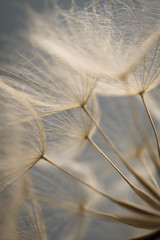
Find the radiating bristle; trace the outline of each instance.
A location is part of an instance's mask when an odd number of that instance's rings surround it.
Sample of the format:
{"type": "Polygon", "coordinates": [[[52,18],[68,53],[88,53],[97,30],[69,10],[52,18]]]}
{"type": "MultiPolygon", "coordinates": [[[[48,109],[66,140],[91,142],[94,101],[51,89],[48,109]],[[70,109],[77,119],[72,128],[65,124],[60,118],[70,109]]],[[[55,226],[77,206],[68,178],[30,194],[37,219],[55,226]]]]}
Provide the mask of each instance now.
{"type": "Polygon", "coordinates": [[[5,240],[85,240],[96,239],[104,240],[145,239],[155,240],[160,238],[160,110],[159,102],[160,92],[160,0],[44,0],[44,9],[40,12],[33,10],[29,4],[18,6],[25,11],[25,29],[17,34],[17,38],[10,39],[8,47],[0,57],[0,191],[0,239],[5,240]]]}

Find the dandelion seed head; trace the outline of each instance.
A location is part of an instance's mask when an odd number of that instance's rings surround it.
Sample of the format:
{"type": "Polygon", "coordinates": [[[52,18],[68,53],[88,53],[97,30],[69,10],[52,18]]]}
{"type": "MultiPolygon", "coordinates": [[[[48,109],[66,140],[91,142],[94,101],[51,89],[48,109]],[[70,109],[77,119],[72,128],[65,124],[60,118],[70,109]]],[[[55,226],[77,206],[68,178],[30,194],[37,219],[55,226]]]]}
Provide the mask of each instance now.
{"type": "MultiPolygon", "coordinates": [[[[87,103],[95,88],[100,77],[96,75],[91,76],[80,69],[75,69],[69,64],[58,57],[55,51],[62,51],[61,47],[52,36],[54,25],[53,27],[44,14],[38,14],[28,7],[28,13],[31,20],[27,31],[20,36],[23,38],[24,45],[22,44],[21,48],[15,47],[12,55],[6,57],[8,62],[2,65],[1,70],[3,74],[8,76],[6,82],[11,86],[21,91],[27,99],[41,115],[45,115],[49,112],[53,113],[74,108],[78,108],[87,103]],[[42,47],[34,37],[36,35],[42,44],[42,47]],[[42,36],[38,37],[38,33],[42,32],[42,36]],[[51,36],[48,36],[49,33],[51,36]]],[[[65,48],[62,54],[65,55],[65,48]]]]}
{"type": "MultiPolygon", "coordinates": [[[[72,4],[65,9],[60,7],[62,1],[56,1],[54,8],[46,9],[39,14],[29,7],[26,10],[29,19],[26,30],[20,33],[24,42],[20,48],[15,47],[8,56],[6,52],[7,63],[3,62],[0,69],[0,97],[0,152],[1,156],[0,167],[0,200],[2,204],[0,216],[0,221],[4,217],[0,229],[4,237],[11,239],[12,232],[16,240],[25,239],[35,239],[39,240],[54,239],[64,240],[87,239],[93,238],[92,233],[93,227],[99,239],[102,219],[106,225],[105,234],[109,228],[108,221],[117,221],[123,223],[123,226],[119,225],[118,235],[120,239],[120,231],[124,230],[124,236],[131,235],[126,232],[127,226],[131,226],[141,229],[155,229],[155,233],[150,233],[143,238],[152,238],[155,234],[159,236],[160,203],[159,178],[160,165],[156,153],[159,146],[158,134],[155,129],[143,95],[155,88],[155,95],[149,98],[152,110],[156,128],[158,124],[159,79],[160,35],[159,26],[160,20],[159,9],[159,1],[141,0],[120,0],[103,1],[99,0],[85,1],[78,6],[77,0],[72,0],[72,4]],[[146,111],[142,110],[140,102],[136,100],[136,105],[132,100],[140,96],[131,96],[124,102],[124,98],[106,99],[109,96],[140,95],[146,111]],[[97,95],[105,95],[100,108],[97,101],[97,95]],[[11,233],[7,234],[5,223],[11,229],[11,233]],[[90,151],[89,147],[95,147],[89,159],[90,151]],[[98,160],[108,160],[106,166],[98,160]],[[13,201],[6,214],[7,204],[13,201]],[[101,116],[101,108],[108,113],[101,116]],[[155,132],[154,139],[149,129],[155,132]],[[31,179],[26,173],[31,173],[31,179]]],[[[102,98],[98,96],[101,103],[102,98]]]]}
{"type": "Polygon", "coordinates": [[[56,8],[57,13],[49,13],[47,18],[43,16],[34,15],[31,29],[30,30],[30,38],[33,43],[39,46],[44,52],[48,52],[51,56],[59,59],[63,62],[71,67],[76,71],[85,73],[93,78],[98,79],[97,84],[94,84],[98,93],[110,95],[134,95],[142,92],[147,92],[159,84],[159,25],[159,16],[157,10],[159,6],[156,0],[151,8],[148,1],[143,2],[137,1],[133,3],[130,1],[122,1],[118,3],[115,0],[110,6],[107,2],[102,4],[101,2],[95,3],[94,4],[82,9],[77,8],[67,11],[56,8]]]}

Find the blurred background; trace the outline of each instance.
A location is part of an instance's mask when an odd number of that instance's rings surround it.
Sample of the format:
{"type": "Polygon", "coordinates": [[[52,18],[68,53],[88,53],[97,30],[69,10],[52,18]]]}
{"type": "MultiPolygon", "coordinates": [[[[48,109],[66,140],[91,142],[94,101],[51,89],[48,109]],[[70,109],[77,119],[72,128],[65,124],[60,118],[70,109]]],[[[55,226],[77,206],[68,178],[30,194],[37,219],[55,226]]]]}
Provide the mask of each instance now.
{"type": "MultiPolygon", "coordinates": [[[[25,4],[30,4],[35,10],[40,11],[38,12],[43,11],[44,7],[45,1],[47,2],[49,0],[0,0],[0,51],[1,49],[2,51],[6,44],[5,38],[6,36],[10,38],[16,35],[16,32],[20,30],[25,27],[25,18],[26,20],[25,10],[23,10],[23,6],[25,6],[25,4]]],[[[57,0],[57,1],[62,8],[66,9],[70,7],[71,1],[72,0],[57,0]]],[[[82,6],[85,2],[85,4],[90,1],[88,0],[76,0],[76,3],[80,6],[82,6]]],[[[54,2],[56,0],[50,0],[50,2],[54,2]]]]}
{"type": "Polygon", "coordinates": [[[28,3],[35,9],[39,11],[41,11],[43,7],[43,3],[42,5],[43,0],[1,0],[0,3],[0,51],[1,49],[2,51],[6,44],[5,38],[6,36],[10,38],[16,35],[16,32],[25,27],[24,25],[26,16],[25,17],[25,12],[22,7],[22,5],[28,3]],[[20,6],[21,3],[21,8],[20,6]],[[23,19],[24,21],[21,20],[23,19]]]}

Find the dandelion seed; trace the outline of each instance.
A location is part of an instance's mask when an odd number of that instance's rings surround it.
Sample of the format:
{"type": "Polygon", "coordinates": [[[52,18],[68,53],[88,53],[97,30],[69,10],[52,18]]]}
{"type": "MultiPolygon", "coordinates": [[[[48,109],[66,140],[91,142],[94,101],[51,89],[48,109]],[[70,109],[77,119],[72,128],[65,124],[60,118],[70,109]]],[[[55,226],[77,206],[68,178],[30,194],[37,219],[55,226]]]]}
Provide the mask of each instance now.
{"type": "MultiPolygon", "coordinates": [[[[0,130],[1,153],[0,172],[0,200],[2,199],[1,218],[5,217],[0,228],[3,237],[11,238],[12,232],[16,239],[87,239],[94,238],[91,233],[94,229],[98,240],[102,236],[96,228],[100,228],[101,222],[107,225],[109,221],[122,223],[118,230],[118,240],[132,235],[133,227],[130,233],[125,232],[130,226],[134,227],[136,234],[145,234],[130,239],[159,239],[160,206],[159,177],[160,166],[155,151],[155,144],[149,131],[148,118],[153,128],[159,154],[160,150],[158,132],[154,124],[144,97],[145,93],[155,88],[149,95],[159,92],[160,49],[159,42],[160,33],[159,28],[159,1],[138,1],[119,0],[103,1],[93,0],[82,8],[76,5],[76,1],[72,0],[72,8],[67,10],[61,9],[57,0],[54,8],[39,14],[28,8],[27,12],[30,18],[28,30],[23,34],[24,40],[23,50],[15,51],[9,65],[1,65],[0,100],[1,109],[0,130]],[[137,101],[138,109],[132,101],[136,96],[128,98],[129,105],[124,104],[123,99],[111,98],[106,103],[106,107],[109,117],[103,115],[100,123],[100,113],[104,106],[104,99],[99,109],[97,102],[97,95],[109,96],[130,95],[140,95],[146,111],[145,115],[140,105],[137,101]],[[87,141],[97,152],[96,162],[87,157],[87,141]],[[18,181],[28,170],[32,175],[33,179],[27,184],[27,188],[18,181]],[[13,201],[13,205],[9,209],[12,218],[3,210],[3,206],[7,207],[5,203],[5,196],[8,203],[13,201]],[[98,154],[109,163],[108,167],[97,160],[98,154]],[[19,224],[16,229],[17,221],[13,221],[17,216],[19,207],[21,210],[19,216],[19,224]],[[11,234],[2,228],[7,223],[11,230],[11,234]],[[96,133],[104,140],[102,145],[96,133]],[[102,126],[107,126],[107,136],[102,126]],[[109,107],[109,101],[117,103],[109,107]],[[21,209],[22,199],[26,200],[21,209]],[[124,237],[119,235],[123,229],[124,237]],[[15,195],[12,190],[16,187],[15,195]],[[74,165],[78,171],[72,169],[74,165]],[[142,229],[148,230],[147,234],[142,229]],[[90,167],[89,172],[86,165],[90,167]]],[[[158,126],[158,96],[155,102],[151,97],[150,103],[157,108],[151,110],[158,126]]]]}
{"type": "MultiPolygon", "coordinates": [[[[74,179],[88,188],[99,194],[104,197],[105,197],[113,202],[126,209],[130,212],[134,214],[130,215],[124,215],[116,216],[104,212],[98,211],[92,209],[84,208],[85,212],[84,213],[92,217],[107,221],[110,220],[118,221],[135,227],[142,228],[147,228],[153,229],[157,228],[157,225],[159,221],[159,214],[154,211],[142,207],[129,202],[119,200],[112,197],[104,193],[97,189],[93,186],[89,184],[65,170],[64,168],[60,167],[53,163],[49,160],[44,157],[44,161],[45,160],[50,164],[55,167],[59,169],[59,170],[72,178],[72,180],[74,179]],[[145,215],[146,216],[148,217],[146,219],[145,215]]],[[[59,205],[59,200],[58,203],[59,205]]]]}
{"type": "Polygon", "coordinates": [[[154,5],[151,7],[149,1],[143,1],[141,4],[138,0],[135,3],[123,1],[119,3],[113,0],[111,7],[107,2],[102,4],[98,2],[92,1],[92,7],[81,10],[77,8],[68,12],[56,8],[56,12],[53,17],[49,14],[48,18],[34,14],[30,36],[31,41],[46,53],[50,53],[50,57],[59,59],[76,71],[85,73],[93,77],[97,76],[99,82],[96,89],[100,94],[109,95],[107,94],[116,95],[133,95],[142,92],[146,92],[153,88],[159,84],[159,58],[160,54],[159,39],[160,34],[159,27],[159,17],[157,13],[159,6],[158,1],[154,1],[154,5]],[[149,12],[150,8],[153,12],[149,12]]]}
{"type": "MultiPolygon", "coordinates": [[[[95,131],[95,127],[91,120],[88,117],[81,108],[77,108],[79,109],[73,109],[68,111],[64,111],[56,114],[48,115],[47,116],[42,118],[45,127],[47,140],[47,149],[52,152],[52,154],[56,153],[60,155],[64,152],[68,154],[73,157],[74,155],[78,155],[78,153],[82,152],[87,143],[86,138],[93,135],[95,131]]],[[[99,118],[98,113],[98,106],[96,100],[97,99],[91,99],[88,103],[88,107],[95,117],[95,118],[99,118]]]]}
{"type": "MultiPolygon", "coordinates": [[[[5,82],[16,89],[20,90],[30,103],[34,105],[39,114],[44,115],[70,109],[79,108],[87,103],[90,97],[91,97],[99,79],[97,75],[95,77],[90,75],[79,69],[74,69],[73,67],[56,56],[56,54],[52,54],[51,47],[42,40],[43,44],[41,47],[34,38],[36,35],[40,41],[41,36],[38,37],[38,31],[46,34],[47,31],[52,31],[52,27],[48,26],[50,25],[43,15],[38,14],[32,10],[28,9],[29,16],[31,20],[29,28],[22,37],[24,37],[24,47],[13,52],[13,56],[11,57],[6,56],[7,65],[2,62],[0,71],[3,75],[7,75],[5,82]],[[41,31],[42,29],[46,30],[46,32],[41,31]],[[46,23],[45,29],[43,27],[46,23]],[[27,48],[27,51],[23,50],[27,48]]],[[[50,39],[50,44],[55,44],[55,38],[52,39],[52,32],[50,38],[45,36],[45,40],[50,39]]]]}
{"type": "Polygon", "coordinates": [[[1,177],[0,191],[2,191],[20,177],[38,161],[44,153],[45,149],[45,136],[41,122],[36,114],[32,108],[19,93],[1,81],[0,86],[0,93],[1,117],[0,121],[1,149],[1,156],[0,167],[1,177]]]}
{"type": "MultiPolygon", "coordinates": [[[[32,169],[32,174],[34,186],[36,186],[37,198],[41,205],[47,229],[47,233],[50,239],[82,239],[83,235],[84,235],[89,223],[85,215],[85,209],[86,205],[91,207],[96,200],[97,196],[93,197],[95,194],[92,193],[83,186],[80,185],[77,181],[66,175],[56,170],[49,167],[48,163],[42,163],[36,166],[38,167],[32,169]]],[[[84,180],[85,176],[89,181],[95,182],[95,179],[91,180],[91,176],[88,174],[89,172],[78,164],[78,170],[79,174],[84,180]],[[87,172],[87,176],[84,175],[87,172]]],[[[74,166],[77,164],[72,163],[72,171],[75,172],[74,166]]]]}

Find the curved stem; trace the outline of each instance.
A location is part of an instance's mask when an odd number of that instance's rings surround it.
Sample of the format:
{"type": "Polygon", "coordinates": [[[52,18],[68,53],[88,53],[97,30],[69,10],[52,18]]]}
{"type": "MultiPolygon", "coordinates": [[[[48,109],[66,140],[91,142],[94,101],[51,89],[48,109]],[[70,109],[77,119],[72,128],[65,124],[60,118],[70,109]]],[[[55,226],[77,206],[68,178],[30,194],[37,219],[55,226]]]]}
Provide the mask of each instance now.
{"type": "Polygon", "coordinates": [[[149,119],[154,132],[155,137],[157,145],[158,152],[159,158],[160,160],[160,145],[158,135],[153,121],[147,105],[146,101],[144,97],[144,93],[140,93],[141,98],[145,108],[147,114],[149,119]]]}

